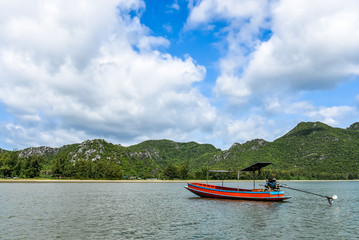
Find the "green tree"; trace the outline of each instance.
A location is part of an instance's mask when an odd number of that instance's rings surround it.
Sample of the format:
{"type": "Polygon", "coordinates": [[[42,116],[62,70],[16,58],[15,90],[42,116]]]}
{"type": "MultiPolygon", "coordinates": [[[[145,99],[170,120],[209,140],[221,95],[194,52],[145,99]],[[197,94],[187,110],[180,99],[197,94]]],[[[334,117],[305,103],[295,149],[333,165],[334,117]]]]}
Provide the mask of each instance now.
{"type": "Polygon", "coordinates": [[[26,157],[23,161],[22,168],[22,172],[25,177],[32,178],[40,176],[41,166],[42,168],[41,163],[43,159],[43,157],[42,156],[34,155],[32,156],[26,157]]]}
{"type": "Polygon", "coordinates": [[[72,163],[67,160],[65,156],[62,156],[55,158],[52,164],[51,168],[52,176],[57,177],[63,176],[68,177],[72,177],[72,171],[70,171],[72,163]]]}
{"type": "Polygon", "coordinates": [[[163,178],[172,180],[173,179],[178,178],[178,170],[176,166],[171,163],[167,165],[167,166],[163,171],[163,175],[162,173],[163,178]]]}
{"type": "Polygon", "coordinates": [[[21,174],[22,166],[22,162],[20,158],[18,157],[18,153],[16,152],[11,152],[11,162],[13,163],[12,172],[12,176],[17,177],[19,177],[21,174]]]}
{"type": "Polygon", "coordinates": [[[83,179],[89,179],[94,178],[93,174],[92,169],[93,162],[88,160],[82,160],[82,159],[76,161],[74,167],[74,173],[76,178],[83,179]]]}
{"type": "Polygon", "coordinates": [[[5,153],[0,155],[0,176],[3,177],[9,177],[11,174],[10,159],[10,155],[9,153],[5,153]]]}
{"type": "Polygon", "coordinates": [[[180,179],[187,179],[189,174],[189,163],[188,161],[183,163],[178,167],[178,174],[180,179]]]}
{"type": "Polygon", "coordinates": [[[7,165],[2,165],[0,168],[0,176],[5,177],[10,177],[11,175],[11,168],[7,165]]]}
{"type": "Polygon", "coordinates": [[[202,167],[202,168],[194,172],[196,173],[194,174],[196,179],[198,179],[202,180],[207,178],[207,176],[208,168],[202,167]]]}
{"type": "Polygon", "coordinates": [[[52,176],[57,177],[61,176],[62,174],[63,176],[63,168],[61,164],[61,160],[58,158],[56,158],[51,168],[52,176]]]}

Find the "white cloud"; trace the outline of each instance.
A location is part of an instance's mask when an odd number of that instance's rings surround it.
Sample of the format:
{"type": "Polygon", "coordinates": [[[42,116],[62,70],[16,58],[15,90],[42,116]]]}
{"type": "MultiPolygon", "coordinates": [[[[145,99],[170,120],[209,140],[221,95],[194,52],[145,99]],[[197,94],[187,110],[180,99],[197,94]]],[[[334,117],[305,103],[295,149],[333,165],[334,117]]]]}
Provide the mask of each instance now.
{"type": "Polygon", "coordinates": [[[344,120],[346,117],[354,112],[354,108],[353,107],[345,106],[335,106],[333,107],[321,107],[307,113],[309,117],[313,118],[311,119],[316,119],[330,125],[338,125],[340,122],[340,120],[344,120]]]}
{"type": "Polygon", "coordinates": [[[253,21],[257,21],[261,22],[263,17],[264,10],[267,6],[266,0],[255,1],[247,0],[227,0],[223,1],[219,0],[203,0],[196,5],[192,7],[190,15],[187,20],[187,24],[189,28],[199,27],[198,25],[204,24],[220,19],[225,19],[238,21],[239,18],[245,20],[249,18],[253,21]]]}
{"type": "Polygon", "coordinates": [[[74,3],[70,1],[44,1],[38,0],[31,3],[15,0],[10,3],[4,0],[0,4],[1,10],[0,26],[2,34],[0,41],[2,47],[14,51],[26,53],[31,56],[33,61],[40,63],[46,62],[52,67],[56,68],[62,65],[66,58],[70,58],[77,67],[81,67],[87,64],[87,61],[97,54],[97,47],[110,32],[122,33],[121,24],[116,24],[116,21],[127,22],[130,26],[126,27],[126,33],[131,34],[131,25],[136,27],[136,23],[125,18],[116,18],[116,5],[118,4],[120,9],[125,10],[136,9],[144,6],[142,1],[109,1],[99,4],[91,4],[86,1],[78,1],[74,3]],[[97,15],[102,17],[93,17],[97,15]]]}
{"type": "Polygon", "coordinates": [[[268,124],[267,119],[261,116],[257,115],[252,115],[247,118],[248,119],[242,120],[237,120],[231,121],[226,125],[227,129],[226,129],[230,139],[241,142],[257,138],[265,138],[269,137],[267,130],[268,128],[268,124]]]}
{"type": "MultiPolygon", "coordinates": [[[[248,31],[247,25],[239,26],[231,25],[232,30],[235,26],[240,33],[236,36],[228,34],[227,38],[230,48],[229,53],[222,59],[222,76],[237,70],[237,81],[251,92],[269,93],[269,89],[273,93],[289,90],[293,91],[302,90],[331,89],[341,82],[346,81],[353,75],[357,75],[359,68],[359,47],[357,43],[359,39],[358,11],[359,5],[358,1],[315,1],[282,1],[267,10],[271,17],[271,30],[273,34],[269,41],[258,44],[254,49],[244,41],[239,40],[244,35],[255,37],[256,32],[252,28],[248,31]],[[241,55],[248,61],[247,66],[242,69],[245,59],[238,66],[227,63],[241,55]],[[231,42],[243,43],[253,50],[249,56],[239,45],[231,42]]],[[[217,91],[222,92],[223,87],[220,76],[216,87],[217,91]]],[[[264,21],[257,21],[259,25],[251,24],[257,28],[266,27],[264,21]]],[[[247,96],[233,92],[232,98],[242,98],[247,96]]],[[[224,96],[228,93],[224,91],[224,96]]],[[[230,21],[231,17],[226,18],[230,21]]]]}
{"type": "Polygon", "coordinates": [[[260,1],[240,0],[228,0],[224,1],[216,0],[205,0],[200,2],[191,9],[191,13],[187,20],[185,29],[190,30],[196,28],[201,28],[210,31],[214,29],[212,23],[216,21],[225,21],[227,26],[220,30],[220,36],[224,35],[225,39],[222,43],[227,51],[223,57],[219,61],[220,75],[217,80],[214,90],[218,97],[229,97],[231,101],[240,103],[247,102],[247,98],[252,94],[251,86],[242,80],[244,68],[249,61],[248,54],[256,48],[260,42],[256,39],[261,32],[268,27],[269,15],[269,3],[265,0],[260,1]]]}
{"type": "Polygon", "coordinates": [[[180,7],[178,3],[178,0],[174,0],[174,2],[170,5],[168,7],[175,10],[179,11],[180,9],[180,7]]]}
{"type": "Polygon", "coordinates": [[[238,99],[244,99],[251,94],[251,91],[240,81],[239,81],[237,76],[222,74],[217,80],[218,89],[217,87],[215,90],[216,92],[221,95],[233,96],[233,95],[241,97],[238,99]]]}
{"type": "Polygon", "coordinates": [[[0,17],[0,31],[4,33],[0,39],[0,100],[14,117],[14,123],[5,123],[0,130],[6,136],[6,142],[24,146],[49,145],[59,145],[90,138],[98,137],[132,143],[139,139],[166,137],[176,140],[174,134],[180,138],[180,132],[209,131],[216,114],[215,110],[192,84],[203,80],[206,72],[205,68],[195,64],[191,58],[181,59],[153,50],[158,45],[168,46],[169,42],[164,38],[150,36],[147,28],[140,23],[139,19],[128,14],[130,10],[141,11],[145,4],[141,1],[126,1],[91,2],[85,1],[36,1],[24,8],[27,3],[19,1],[12,3],[1,2],[0,9],[10,11],[0,17]]]}
{"type": "Polygon", "coordinates": [[[193,7],[187,21],[187,27],[190,29],[199,27],[205,29],[217,20],[226,20],[227,26],[221,30],[225,33],[227,53],[219,60],[221,72],[214,90],[217,94],[237,99],[236,101],[245,102],[242,98],[247,98],[254,94],[277,94],[284,91],[289,91],[325,89],[332,89],[338,84],[359,73],[359,28],[358,1],[294,1],[235,1],[203,0],[193,7]],[[265,29],[270,30],[272,35],[268,41],[261,42],[261,35],[265,29]],[[223,81],[231,75],[232,83],[237,88],[242,88],[228,92],[228,81],[223,81]]]}
{"type": "Polygon", "coordinates": [[[296,102],[288,97],[285,99],[277,99],[275,98],[271,100],[267,99],[267,104],[264,104],[265,108],[260,111],[268,116],[270,115],[266,113],[274,114],[278,116],[283,116],[283,119],[287,118],[289,120],[291,115],[292,116],[299,119],[296,121],[310,121],[314,122],[316,121],[320,121],[327,124],[332,126],[336,126],[341,125],[349,120],[350,124],[350,119],[354,119],[357,113],[354,107],[348,106],[334,106],[330,107],[322,106],[316,106],[312,103],[308,101],[300,101],[296,102]]]}
{"type": "Polygon", "coordinates": [[[302,98],[304,91],[309,95],[311,91],[324,91],[334,88],[359,74],[359,28],[358,1],[311,1],[307,0],[299,1],[292,0],[286,1],[261,1],[203,0],[189,6],[191,13],[187,20],[186,30],[199,29],[210,31],[218,31],[213,26],[219,21],[226,26],[215,33],[224,38],[221,42],[224,53],[218,61],[220,73],[213,89],[218,101],[223,105],[227,103],[231,110],[239,112],[236,116],[227,121],[222,120],[229,130],[226,132],[231,136],[255,137],[249,134],[259,132],[270,139],[288,131],[288,125],[302,121],[322,121],[328,124],[337,126],[349,123],[358,114],[352,106],[336,106],[335,101],[326,105],[316,103],[316,99],[302,98]],[[261,119],[253,116],[261,116],[261,119]]]}
{"type": "MultiPolygon", "coordinates": [[[[357,11],[359,7],[358,1],[292,1],[210,0],[188,1],[188,7],[191,11],[184,29],[188,31],[199,28],[211,32],[221,39],[216,45],[221,45],[224,53],[217,63],[219,73],[214,89],[217,99],[206,99],[195,86],[205,78],[206,70],[189,57],[182,59],[157,51],[157,47],[169,47],[171,43],[167,39],[150,35],[151,31],[141,23],[140,17],[146,6],[142,0],[81,1],[54,1],[36,0],[29,4],[26,0],[0,1],[0,105],[13,115],[1,121],[0,137],[11,146],[23,147],[41,145],[57,146],[92,138],[102,138],[123,144],[131,144],[148,139],[167,138],[180,141],[198,141],[216,143],[221,147],[257,138],[272,140],[289,130],[288,125],[294,126],[300,121],[322,121],[333,126],[359,115],[352,106],[332,104],[328,107],[300,97],[301,91],[330,89],[352,77],[359,74],[359,35],[357,11]],[[269,33],[264,42],[262,37],[269,33]],[[217,104],[218,108],[213,107],[211,103],[217,104]]],[[[166,7],[178,10],[179,6],[176,0],[166,7]]]]}
{"type": "Polygon", "coordinates": [[[272,141],[284,135],[300,122],[303,121],[309,121],[311,122],[320,121],[331,126],[344,125],[346,127],[353,123],[350,119],[355,119],[358,115],[353,107],[345,106],[324,107],[324,106],[317,107],[308,102],[298,102],[292,103],[288,102],[274,101],[268,106],[268,109],[261,108],[257,109],[252,106],[247,114],[240,114],[241,116],[237,118],[229,116],[222,116],[218,122],[219,124],[216,126],[215,131],[209,141],[214,141],[221,138],[224,142],[217,143],[228,147],[235,142],[239,142],[241,143],[258,138],[264,139],[268,141],[272,141]],[[282,108],[282,111],[277,110],[282,108]],[[275,111],[274,115],[271,113],[275,111]]]}
{"type": "Polygon", "coordinates": [[[355,43],[359,42],[359,26],[355,23],[359,21],[358,11],[359,5],[358,1],[348,1],[344,2],[338,1],[315,1],[283,1],[275,8],[273,16],[273,36],[269,41],[264,43],[255,51],[242,80],[246,82],[252,88],[268,88],[281,90],[286,89],[306,89],[310,90],[317,89],[329,89],[334,87],[339,83],[347,80],[352,74],[358,74],[359,62],[359,46],[355,43]]]}
{"type": "Polygon", "coordinates": [[[36,127],[27,127],[10,123],[1,128],[0,129],[1,135],[4,136],[3,143],[7,144],[13,148],[22,149],[25,147],[30,147],[44,145],[49,146],[50,142],[52,146],[61,146],[65,144],[70,144],[80,142],[86,139],[89,139],[89,135],[86,135],[84,132],[72,129],[43,129],[36,127]]]}

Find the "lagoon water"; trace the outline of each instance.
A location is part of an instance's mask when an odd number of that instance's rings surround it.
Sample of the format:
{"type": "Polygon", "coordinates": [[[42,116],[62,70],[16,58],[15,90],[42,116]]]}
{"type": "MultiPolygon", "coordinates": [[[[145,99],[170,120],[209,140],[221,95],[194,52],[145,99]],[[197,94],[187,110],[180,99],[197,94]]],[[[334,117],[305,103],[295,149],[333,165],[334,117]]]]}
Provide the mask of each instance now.
{"type": "MultiPolygon", "coordinates": [[[[186,183],[0,183],[0,239],[187,239],[346,239],[359,239],[359,182],[333,181],[326,182],[281,182],[293,187],[325,195],[338,194],[338,198],[331,207],[326,199],[286,189],[286,195],[294,196],[289,201],[279,203],[226,200],[200,198],[183,188],[186,183]]],[[[239,186],[251,188],[252,182],[241,182],[239,186]]],[[[225,186],[237,186],[237,183],[225,183],[225,186]]]]}

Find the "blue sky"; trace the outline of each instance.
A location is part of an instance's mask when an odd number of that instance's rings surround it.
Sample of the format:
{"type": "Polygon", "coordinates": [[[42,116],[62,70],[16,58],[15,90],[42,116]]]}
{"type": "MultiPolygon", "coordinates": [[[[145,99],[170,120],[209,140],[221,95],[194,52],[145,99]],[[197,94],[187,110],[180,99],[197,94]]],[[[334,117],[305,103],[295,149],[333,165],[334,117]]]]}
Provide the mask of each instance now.
{"type": "Polygon", "coordinates": [[[97,138],[126,146],[150,139],[168,139],[182,142],[193,141],[212,144],[221,149],[227,149],[235,142],[243,143],[256,138],[272,141],[281,136],[303,121],[320,121],[334,127],[345,128],[358,121],[359,113],[359,1],[342,1],[220,0],[160,0],[58,1],[35,0],[30,4],[26,0],[0,1],[0,147],[6,149],[21,149],[32,146],[48,146],[55,147],[97,138]]]}

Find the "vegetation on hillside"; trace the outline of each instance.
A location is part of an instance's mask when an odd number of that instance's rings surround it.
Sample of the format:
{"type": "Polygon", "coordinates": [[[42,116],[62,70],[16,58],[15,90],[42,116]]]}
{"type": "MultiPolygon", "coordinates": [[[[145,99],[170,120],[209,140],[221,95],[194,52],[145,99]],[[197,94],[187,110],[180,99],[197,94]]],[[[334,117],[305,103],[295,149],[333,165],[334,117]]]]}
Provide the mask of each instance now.
{"type": "MultiPolygon", "coordinates": [[[[150,140],[128,147],[109,143],[103,140],[88,140],[79,144],[66,145],[60,148],[39,147],[13,151],[9,151],[0,149],[0,177],[11,177],[32,178],[36,177],[51,178],[106,179],[150,178],[169,179],[206,179],[208,169],[223,169],[237,171],[257,162],[272,162],[273,164],[265,168],[259,173],[258,178],[276,177],[282,179],[359,179],[359,123],[355,123],[346,129],[334,128],[319,122],[302,122],[288,133],[272,142],[268,142],[261,139],[254,139],[243,144],[235,143],[230,149],[223,151],[209,144],[199,144],[194,142],[180,143],[168,140],[150,140]]],[[[241,179],[253,178],[251,174],[241,172],[241,179]]],[[[236,173],[223,176],[227,178],[236,178],[236,173]]],[[[212,174],[210,178],[222,178],[217,174],[212,174]]]]}

